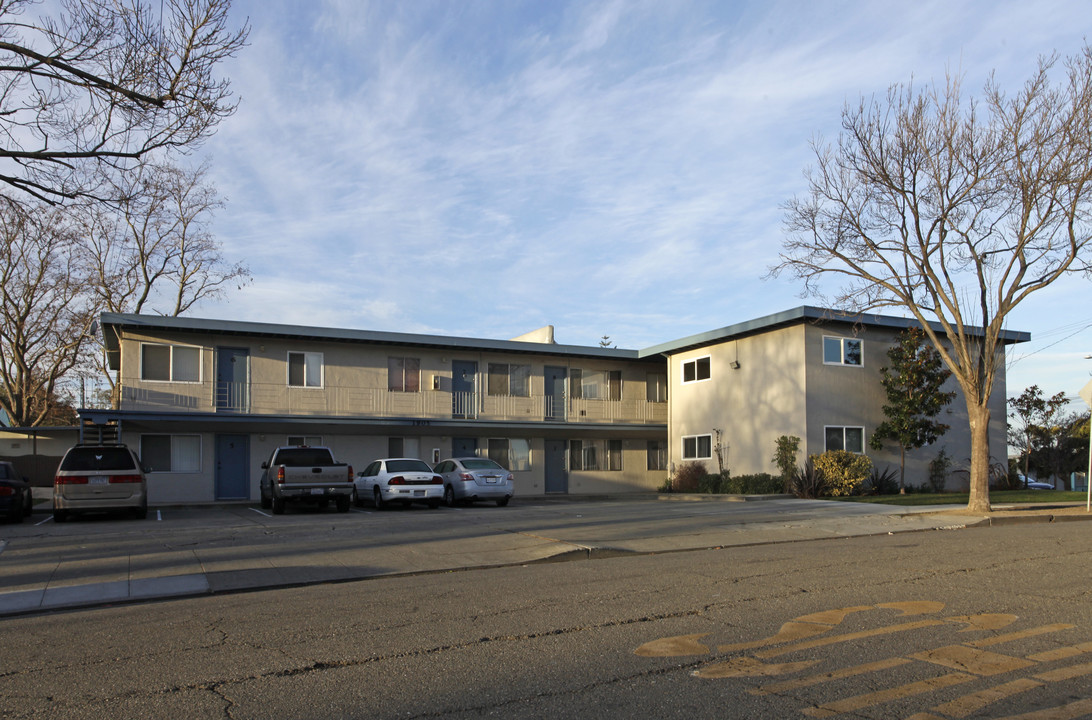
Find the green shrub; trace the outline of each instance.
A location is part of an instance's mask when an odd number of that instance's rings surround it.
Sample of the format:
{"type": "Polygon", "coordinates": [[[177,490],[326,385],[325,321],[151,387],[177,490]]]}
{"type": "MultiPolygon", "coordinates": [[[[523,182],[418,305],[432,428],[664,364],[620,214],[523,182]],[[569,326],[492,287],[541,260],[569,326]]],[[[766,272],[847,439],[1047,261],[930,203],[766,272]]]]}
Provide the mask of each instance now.
{"type": "Polygon", "coordinates": [[[725,489],[729,476],[718,474],[704,474],[698,481],[697,492],[707,494],[723,494],[728,491],[725,489]]]}
{"type": "Polygon", "coordinates": [[[683,463],[677,467],[672,483],[674,492],[687,493],[693,493],[698,491],[700,482],[707,474],[704,464],[694,461],[683,463]]]}
{"type": "Polygon", "coordinates": [[[658,492],[661,493],[669,493],[674,492],[673,482],[671,478],[669,477],[664,480],[663,484],[659,487],[658,492]]]}
{"type": "Polygon", "coordinates": [[[748,495],[769,494],[779,494],[783,492],[784,485],[781,478],[767,473],[758,473],[731,477],[728,482],[726,492],[730,494],[744,494],[748,495]]]}
{"type": "Polygon", "coordinates": [[[822,471],[817,468],[813,460],[815,455],[807,459],[802,467],[798,468],[792,477],[791,491],[797,498],[817,498],[827,494],[826,480],[822,471]]]}
{"type": "Polygon", "coordinates": [[[796,471],[797,454],[799,449],[800,438],[798,436],[782,435],[776,439],[775,454],[771,461],[779,468],[783,488],[778,492],[789,492],[791,487],[792,479],[796,471]]]}
{"type": "Polygon", "coordinates": [[[823,475],[826,480],[828,495],[833,496],[846,496],[858,494],[865,481],[869,476],[873,466],[872,461],[866,456],[843,450],[832,450],[813,457],[815,466],[823,475]]]}

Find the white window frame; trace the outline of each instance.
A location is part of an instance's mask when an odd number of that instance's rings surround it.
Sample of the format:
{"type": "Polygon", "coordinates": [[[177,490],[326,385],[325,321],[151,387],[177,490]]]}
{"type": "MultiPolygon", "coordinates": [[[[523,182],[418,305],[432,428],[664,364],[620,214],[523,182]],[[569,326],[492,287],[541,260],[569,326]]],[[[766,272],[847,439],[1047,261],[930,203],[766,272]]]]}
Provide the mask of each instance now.
{"type": "Polygon", "coordinates": [[[699,434],[699,435],[682,436],[682,460],[707,460],[712,458],[712,434],[699,434]],[[701,440],[703,437],[707,440],[709,450],[707,455],[701,455],[701,440]],[[694,455],[687,455],[687,440],[694,440],[694,455]]]}
{"type": "Polygon", "coordinates": [[[324,385],[325,366],[323,353],[311,351],[287,351],[286,358],[286,385],[291,388],[310,389],[322,389],[324,385]],[[292,384],[291,379],[291,355],[302,355],[304,372],[303,384],[292,384]],[[318,384],[310,384],[308,381],[308,368],[310,365],[309,360],[314,359],[316,357],[318,361],[318,384]]]}
{"type": "Polygon", "coordinates": [[[859,430],[861,437],[860,450],[852,449],[848,451],[857,454],[864,454],[865,450],[866,440],[865,428],[861,426],[826,425],[824,428],[824,451],[843,449],[848,449],[846,446],[846,432],[850,430],[859,430]],[[842,448],[831,448],[827,447],[827,437],[828,431],[836,429],[841,430],[842,438],[842,448]]]}
{"type": "Polygon", "coordinates": [[[706,355],[681,362],[681,372],[682,384],[689,384],[711,380],[711,355],[706,355]],[[705,377],[699,377],[699,364],[702,360],[706,361],[708,373],[705,377]],[[687,366],[692,364],[694,371],[694,379],[687,380],[687,366]]]}
{"type": "Polygon", "coordinates": [[[196,474],[202,472],[203,462],[203,445],[199,434],[176,433],[142,433],[140,437],[140,456],[143,464],[145,462],[144,437],[169,437],[171,448],[170,452],[171,470],[152,470],[149,474],[196,474]],[[196,467],[192,469],[175,469],[175,461],[185,448],[180,447],[176,439],[186,438],[196,441],[196,467]]]}
{"type": "Polygon", "coordinates": [[[201,384],[203,375],[202,347],[198,346],[164,343],[141,342],[140,347],[140,378],[142,382],[164,382],[188,384],[201,384]],[[151,379],[145,377],[145,360],[144,347],[156,347],[167,348],[169,352],[168,379],[151,379]],[[175,379],[175,350],[191,350],[197,352],[197,380],[192,380],[175,379]]]}
{"type": "Polygon", "coordinates": [[[861,338],[837,336],[823,336],[822,355],[824,365],[851,367],[863,367],[863,341],[861,338]],[[839,345],[839,351],[840,355],[838,361],[831,361],[827,359],[827,340],[837,341],[839,345]],[[846,347],[847,343],[857,343],[858,347],[858,355],[859,362],[853,363],[846,361],[847,356],[846,347]]]}

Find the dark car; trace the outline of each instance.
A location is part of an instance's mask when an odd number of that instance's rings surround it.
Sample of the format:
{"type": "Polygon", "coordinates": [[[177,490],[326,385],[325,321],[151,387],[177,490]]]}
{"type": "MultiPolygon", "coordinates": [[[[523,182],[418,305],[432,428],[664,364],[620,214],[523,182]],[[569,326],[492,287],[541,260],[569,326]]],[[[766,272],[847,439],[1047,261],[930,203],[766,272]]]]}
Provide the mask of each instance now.
{"type": "Polygon", "coordinates": [[[31,515],[33,504],[31,489],[26,479],[18,476],[12,463],[0,460],[0,516],[9,522],[16,523],[22,522],[24,518],[31,515]]]}
{"type": "Polygon", "coordinates": [[[55,522],[63,522],[74,512],[128,510],[141,520],[147,516],[147,488],[145,472],[134,452],[124,444],[80,444],[69,449],[61,461],[54,480],[53,517],[55,522]]]}

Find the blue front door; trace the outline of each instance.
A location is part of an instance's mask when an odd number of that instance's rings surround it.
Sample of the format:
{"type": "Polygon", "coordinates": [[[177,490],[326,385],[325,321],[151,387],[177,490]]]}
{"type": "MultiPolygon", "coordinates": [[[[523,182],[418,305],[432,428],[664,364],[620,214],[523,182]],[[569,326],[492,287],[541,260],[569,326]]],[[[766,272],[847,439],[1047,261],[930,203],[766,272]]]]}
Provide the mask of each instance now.
{"type": "Polygon", "coordinates": [[[249,446],[249,437],[245,435],[217,435],[215,457],[216,466],[215,475],[216,499],[221,500],[250,499],[249,446]]]}
{"type": "Polygon", "coordinates": [[[477,363],[472,361],[452,360],[452,418],[475,418],[477,411],[477,394],[476,390],[477,374],[477,363]]]}

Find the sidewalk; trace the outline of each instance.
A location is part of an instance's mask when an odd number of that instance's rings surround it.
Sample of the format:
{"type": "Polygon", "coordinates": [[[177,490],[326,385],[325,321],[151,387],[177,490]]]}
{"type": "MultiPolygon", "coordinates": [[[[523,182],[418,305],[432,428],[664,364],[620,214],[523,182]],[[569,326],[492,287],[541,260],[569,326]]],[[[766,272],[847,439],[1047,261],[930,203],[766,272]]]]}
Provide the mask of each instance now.
{"type": "MultiPolygon", "coordinates": [[[[690,513],[673,520],[670,511],[641,527],[639,522],[609,518],[595,520],[593,503],[549,501],[523,501],[521,507],[539,508],[539,516],[527,510],[524,517],[506,511],[470,513],[449,522],[437,522],[438,515],[370,514],[368,518],[334,514],[308,516],[296,524],[272,526],[247,513],[262,511],[242,506],[226,511],[209,511],[199,528],[180,523],[172,527],[86,522],[53,527],[52,532],[0,541],[0,617],[56,610],[374,578],[548,562],[658,553],[1001,524],[1092,519],[1083,506],[999,508],[988,517],[973,517],[961,506],[926,507],[860,506],[838,503],[802,505],[806,500],[739,504],[765,507],[748,518],[732,520],[737,508],[707,506],[696,519],[693,502],[685,509],[690,513]],[[560,507],[568,513],[547,529],[521,530],[518,526],[529,517],[543,523],[544,513],[560,507]],[[784,507],[793,512],[815,507],[815,516],[807,519],[774,517],[784,507]],[[394,537],[382,529],[396,524],[399,534],[394,537]]],[[[32,529],[51,522],[46,515],[35,514],[32,529]]],[[[675,506],[686,497],[668,497],[675,506]]],[[[650,513],[656,507],[637,499],[650,513]]]]}

